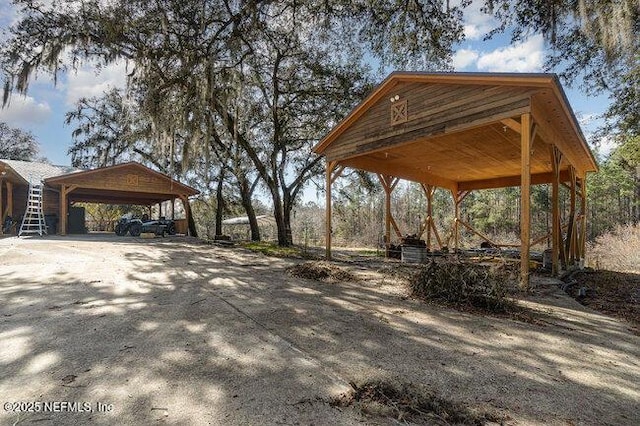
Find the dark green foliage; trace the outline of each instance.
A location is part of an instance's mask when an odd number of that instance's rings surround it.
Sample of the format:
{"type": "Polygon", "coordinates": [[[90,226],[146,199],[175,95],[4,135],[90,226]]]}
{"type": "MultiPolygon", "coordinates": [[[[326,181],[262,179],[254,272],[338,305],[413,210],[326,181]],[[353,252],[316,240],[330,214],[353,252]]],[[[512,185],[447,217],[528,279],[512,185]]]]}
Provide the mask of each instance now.
{"type": "Polygon", "coordinates": [[[0,159],[31,161],[35,160],[39,150],[39,145],[34,136],[29,132],[17,128],[13,128],[3,122],[0,122],[0,159]]]}
{"type": "Polygon", "coordinates": [[[454,306],[475,308],[494,313],[506,313],[513,304],[506,296],[509,285],[509,274],[498,268],[465,263],[455,260],[443,262],[432,260],[410,278],[411,291],[413,296],[428,301],[433,301],[447,305],[454,306]]]}

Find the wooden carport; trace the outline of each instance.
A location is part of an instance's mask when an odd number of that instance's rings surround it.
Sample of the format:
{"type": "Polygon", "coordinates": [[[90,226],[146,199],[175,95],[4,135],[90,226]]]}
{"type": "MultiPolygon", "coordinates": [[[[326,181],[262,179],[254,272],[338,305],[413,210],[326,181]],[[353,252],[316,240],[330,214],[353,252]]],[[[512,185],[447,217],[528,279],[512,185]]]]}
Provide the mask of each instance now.
{"type": "Polygon", "coordinates": [[[136,162],[130,162],[122,164],[66,174],[45,179],[45,185],[59,191],[60,203],[59,201],[60,234],[65,235],[67,231],[67,215],[69,203],[80,202],[115,204],[130,204],[151,206],[165,201],[181,199],[188,219],[190,212],[188,197],[199,194],[196,189],[181,183],[164,174],[155,171],[136,162]]]}
{"type": "Polygon", "coordinates": [[[341,122],[313,149],[315,153],[326,156],[326,255],[331,258],[331,185],[346,166],[378,174],[386,194],[385,223],[386,245],[390,244],[392,226],[399,238],[401,234],[391,215],[391,194],[399,178],[421,183],[427,198],[428,211],[423,228],[430,246],[432,230],[440,247],[444,244],[437,233],[431,214],[431,200],[435,187],[447,189],[452,193],[455,208],[452,232],[454,249],[458,249],[459,227],[464,226],[475,232],[471,225],[461,221],[459,213],[462,201],[472,190],[516,186],[521,186],[520,228],[521,232],[521,287],[527,287],[529,280],[529,253],[531,244],[541,240],[530,236],[530,185],[552,183],[552,243],[554,272],[558,272],[561,262],[565,269],[581,262],[584,258],[586,221],[586,174],[597,171],[597,165],[555,74],[445,73],[394,72],[341,122]],[[570,189],[570,210],[567,224],[561,224],[559,204],[559,188],[562,183],[570,189]]]}

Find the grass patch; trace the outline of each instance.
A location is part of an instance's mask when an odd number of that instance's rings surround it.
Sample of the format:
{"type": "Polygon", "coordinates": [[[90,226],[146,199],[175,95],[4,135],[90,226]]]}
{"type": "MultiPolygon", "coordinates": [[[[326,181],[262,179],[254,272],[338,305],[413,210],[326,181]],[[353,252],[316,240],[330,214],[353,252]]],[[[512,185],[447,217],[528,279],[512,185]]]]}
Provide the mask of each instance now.
{"type": "Polygon", "coordinates": [[[358,255],[365,257],[379,257],[384,256],[384,252],[378,251],[379,250],[367,249],[359,249],[354,252],[358,255]]]}
{"type": "Polygon", "coordinates": [[[278,245],[277,243],[261,241],[252,241],[250,242],[245,242],[241,243],[241,246],[249,250],[273,257],[296,258],[303,258],[308,257],[301,248],[294,246],[283,247],[278,245]]]}
{"type": "Polygon", "coordinates": [[[463,404],[447,400],[424,387],[410,383],[404,383],[381,380],[372,380],[360,384],[350,383],[352,387],[351,391],[332,400],[331,405],[341,407],[353,406],[360,410],[363,414],[391,418],[399,422],[410,422],[418,424],[441,425],[459,424],[464,425],[483,425],[489,422],[502,423],[505,419],[494,413],[483,412],[469,408],[463,404]]]}
{"type": "Polygon", "coordinates": [[[339,281],[343,282],[348,281],[358,281],[358,277],[352,273],[336,265],[326,262],[320,262],[314,261],[296,265],[288,269],[288,272],[292,275],[296,277],[321,281],[339,281]]]}

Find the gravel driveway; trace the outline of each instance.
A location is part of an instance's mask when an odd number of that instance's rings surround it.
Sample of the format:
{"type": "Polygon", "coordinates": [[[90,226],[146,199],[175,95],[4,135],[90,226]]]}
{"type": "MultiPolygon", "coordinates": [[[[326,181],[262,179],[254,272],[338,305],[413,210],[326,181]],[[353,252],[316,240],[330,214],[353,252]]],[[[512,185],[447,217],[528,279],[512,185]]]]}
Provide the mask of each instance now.
{"type": "Polygon", "coordinates": [[[107,235],[0,239],[0,403],[0,424],[303,424],[387,423],[392,421],[367,416],[354,409],[330,407],[328,399],[348,390],[350,381],[387,377],[426,385],[445,397],[478,408],[496,410],[507,418],[507,424],[638,424],[640,409],[640,338],[629,331],[628,325],[589,310],[549,287],[524,303],[540,312],[544,323],[535,325],[447,310],[407,299],[404,288],[388,276],[353,265],[348,266],[364,279],[358,282],[330,283],[294,278],[285,272],[294,261],[270,258],[240,249],[214,247],[183,238],[145,240],[107,235]],[[42,411],[17,413],[19,407],[42,411]]]}

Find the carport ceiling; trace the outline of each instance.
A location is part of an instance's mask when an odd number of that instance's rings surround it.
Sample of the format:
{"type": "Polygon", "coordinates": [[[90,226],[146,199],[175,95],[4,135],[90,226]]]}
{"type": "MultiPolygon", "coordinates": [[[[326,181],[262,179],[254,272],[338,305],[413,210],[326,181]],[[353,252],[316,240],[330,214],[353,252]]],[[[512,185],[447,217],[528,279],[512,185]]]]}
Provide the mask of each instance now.
{"type": "Polygon", "coordinates": [[[157,193],[122,191],[100,190],[94,190],[83,188],[78,188],[69,194],[68,198],[70,202],[83,202],[92,203],[115,204],[150,205],[177,198],[177,196],[157,193]]]}

